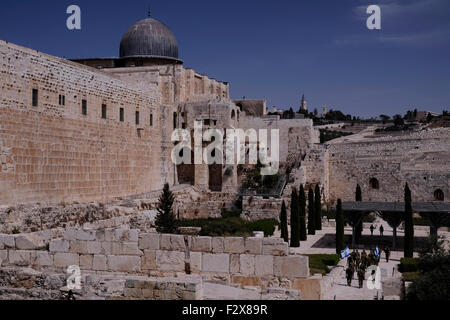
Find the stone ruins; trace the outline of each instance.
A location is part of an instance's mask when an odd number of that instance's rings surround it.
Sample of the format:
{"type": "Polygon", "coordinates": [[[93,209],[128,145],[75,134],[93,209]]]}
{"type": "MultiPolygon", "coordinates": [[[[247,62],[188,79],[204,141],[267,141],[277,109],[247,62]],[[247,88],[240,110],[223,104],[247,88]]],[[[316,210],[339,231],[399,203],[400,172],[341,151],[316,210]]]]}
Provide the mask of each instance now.
{"type": "Polygon", "coordinates": [[[212,293],[260,299],[299,299],[314,290],[323,291],[326,284],[309,275],[308,257],[291,253],[287,244],[276,238],[204,237],[192,235],[168,235],[156,233],[154,229],[155,207],[164,184],[168,183],[176,198],[174,209],[180,219],[219,218],[222,210],[232,208],[238,200],[242,200],[242,218],[252,221],[267,218],[278,218],[283,199],[289,205],[291,187],[320,185],[324,207],[333,208],[338,198],[353,202],[355,186],[359,183],[366,201],[402,201],[403,185],[407,181],[416,201],[450,201],[450,128],[429,129],[400,135],[377,135],[370,126],[359,133],[320,144],[318,130],[310,119],[283,119],[278,115],[268,115],[265,100],[230,100],[229,83],[216,80],[185,67],[179,58],[177,42],[171,31],[159,21],[149,18],[138,22],[127,31],[122,39],[119,58],[97,58],[66,60],[0,40],[0,285],[3,297],[57,299],[64,293],[67,266],[80,266],[83,286],[76,294],[88,299],[213,299],[212,293]],[[174,129],[193,130],[195,121],[200,121],[205,129],[279,129],[279,181],[275,190],[269,194],[243,191],[239,165],[173,164],[170,154],[174,146],[171,136],[174,129]]]}

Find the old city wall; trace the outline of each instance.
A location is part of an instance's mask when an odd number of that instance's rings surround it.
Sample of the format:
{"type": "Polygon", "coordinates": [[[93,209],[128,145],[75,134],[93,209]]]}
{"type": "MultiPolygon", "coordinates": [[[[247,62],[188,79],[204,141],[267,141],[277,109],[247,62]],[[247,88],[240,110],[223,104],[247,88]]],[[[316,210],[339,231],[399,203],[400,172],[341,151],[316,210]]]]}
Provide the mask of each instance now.
{"type": "Polygon", "coordinates": [[[0,148],[1,156],[0,185],[0,204],[5,205],[36,202],[51,203],[78,201],[105,200],[115,197],[147,192],[161,188],[163,183],[160,134],[161,128],[158,100],[154,93],[155,87],[149,86],[146,92],[136,90],[134,86],[91,68],[0,41],[0,148]],[[32,106],[32,89],[38,90],[38,106],[32,106]],[[82,100],[87,100],[87,115],[82,115],[82,100]],[[107,118],[102,120],[102,104],[107,105],[107,118]],[[119,108],[124,108],[124,122],[119,122],[119,108]],[[135,125],[135,115],[138,110],[140,118],[140,126],[135,125]],[[64,95],[65,105],[59,105],[59,95],[64,95]],[[149,122],[150,113],[155,119],[152,127],[149,122]]]}
{"type": "Polygon", "coordinates": [[[413,201],[435,201],[434,190],[441,189],[445,196],[445,201],[449,201],[450,197],[450,128],[445,128],[423,131],[408,135],[397,137],[370,138],[357,141],[337,141],[329,144],[328,148],[329,168],[329,188],[330,200],[335,201],[340,198],[344,201],[354,201],[356,185],[361,184],[363,201],[397,201],[402,202],[404,198],[404,186],[407,181],[412,191],[413,201]],[[380,188],[372,188],[368,182],[372,179],[377,179],[380,188]]]}
{"type": "Polygon", "coordinates": [[[277,238],[206,237],[163,234],[141,232],[135,229],[111,229],[92,231],[68,227],[61,235],[50,231],[27,234],[9,235],[0,235],[0,262],[3,267],[13,266],[32,267],[38,270],[50,269],[61,271],[72,265],[79,266],[83,272],[92,272],[101,274],[108,272],[161,277],[188,274],[200,274],[204,280],[220,280],[230,283],[259,286],[263,288],[286,282],[292,284],[296,279],[309,277],[308,257],[289,254],[288,244],[277,238]]]}

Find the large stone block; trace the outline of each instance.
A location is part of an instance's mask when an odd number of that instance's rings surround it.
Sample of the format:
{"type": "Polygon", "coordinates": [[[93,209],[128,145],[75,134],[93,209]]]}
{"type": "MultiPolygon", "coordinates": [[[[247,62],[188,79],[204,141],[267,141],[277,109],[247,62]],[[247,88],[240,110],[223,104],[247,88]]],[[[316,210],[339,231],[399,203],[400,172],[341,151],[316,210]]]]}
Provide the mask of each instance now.
{"type": "Polygon", "coordinates": [[[185,271],[185,253],[178,251],[172,251],[156,250],[156,259],[157,269],[163,271],[185,271]]]}
{"type": "Polygon", "coordinates": [[[242,254],[240,256],[240,273],[243,275],[254,275],[255,273],[255,257],[254,255],[242,254]]]}
{"type": "Polygon", "coordinates": [[[93,255],[80,255],[80,267],[84,269],[92,269],[93,267],[93,255]]]}
{"type": "Polygon", "coordinates": [[[274,238],[265,238],[264,240],[263,238],[263,243],[262,254],[264,255],[285,256],[289,254],[289,248],[288,243],[284,242],[282,239],[274,238]]]}
{"type": "Polygon", "coordinates": [[[92,241],[96,240],[96,231],[91,230],[87,231],[83,230],[78,230],[76,234],[76,240],[88,241],[92,241]]]}
{"type": "Polygon", "coordinates": [[[0,266],[6,265],[8,262],[8,254],[7,250],[0,250],[0,266]]]}
{"type": "Polygon", "coordinates": [[[202,272],[206,272],[229,273],[230,269],[230,255],[228,254],[212,254],[204,253],[202,256],[202,272]]]}
{"type": "Polygon", "coordinates": [[[123,242],[122,244],[121,242],[122,248],[122,254],[125,255],[137,255],[141,256],[143,253],[142,251],[138,249],[138,242],[123,242]]]}
{"type": "Polygon", "coordinates": [[[191,237],[190,249],[191,251],[204,252],[211,252],[212,248],[212,242],[211,237],[193,236],[195,237],[191,237]]]}
{"type": "Polygon", "coordinates": [[[156,233],[141,233],[139,236],[139,249],[142,250],[159,250],[160,248],[160,235],[156,233]]]}
{"type": "Polygon", "coordinates": [[[240,255],[238,254],[231,254],[230,257],[230,270],[229,272],[233,274],[234,273],[239,273],[240,271],[240,255]]]}
{"type": "Polygon", "coordinates": [[[202,270],[202,253],[200,252],[190,252],[190,268],[191,272],[197,274],[201,272],[202,270]]]}
{"type": "Polygon", "coordinates": [[[0,235],[0,247],[2,247],[4,249],[15,249],[15,237],[12,235],[2,234],[4,235],[0,235]]]}
{"type": "Polygon", "coordinates": [[[73,265],[79,266],[79,255],[75,253],[64,253],[56,252],[54,256],[54,265],[58,267],[67,267],[73,265]]]}
{"type": "Polygon", "coordinates": [[[139,272],[141,267],[141,261],[140,257],[136,256],[113,255],[109,255],[107,256],[108,264],[108,270],[112,271],[123,272],[139,272]]]}
{"type": "Polygon", "coordinates": [[[9,250],[8,253],[9,263],[14,265],[21,266],[27,266],[31,264],[31,251],[17,250],[9,250]]]}
{"type": "Polygon", "coordinates": [[[245,249],[244,238],[240,237],[225,237],[224,240],[224,251],[225,253],[229,253],[240,254],[245,252],[245,249]]]}
{"type": "Polygon", "coordinates": [[[274,275],[279,276],[277,277],[296,278],[309,277],[309,266],[308,257],[304,256],[297,255],[295,256],[278,256],[274,257],[274,275]]]}
{"type": "Polygon", "coordinates": [[[274,273],[274,268],[273,270],[274,264],[274,256],[270,255],[259,255],[255,256],[255,274],[256,276],[260,276],[273,275],[274,273]]]}
{"type": "Polygon", "coordinates": [[[76,238],[78,230],[79,229],[73,228],[67,228],[64,233],[63,239],[65,240],[72,241],[76,240],[78,238],[76,238]]]}
{"type": "Polygon", "coordinates": [[[49,251],[52,252],[68,252],[70,247],[70,242],[66,240],[60,239],[53,239],[55,240],[51,240],[49,246],[49,251]]]}
{"type": "Polygon", "coordinates": [[[117,229],[119,230],[115,230],[115,241],[126,242],[138,242],[138,239],[139,231],[135,229],[117,229]]]}
{"type": "Polygon", "coordinates": [[[184,236],[180,235],[179,235],[162,234],[160,240],[160,249],[163,250],[182,251],[184,252],[186,248],[185,242],[184,240],[184,236]]]}
{"type": "Polygon", "coordinates": [[[88,254],[87,243],[89,241],[85,241],[78,240],[74,241],[71,241],[70,244],[69,252],[72,253],[84,254],[88,254]]]}
{"type": "Polygon", "coordinates": [[[93,270],[98,271],[106,271],[107,269],[107,259],[106,255],[94,255],[93,260],[93,270]]]}
{"type": "Polygon", "coordinates": [[[223,253],[224,251],[224,238],[222,237],[213,237],[212,240],[212,253],[223,253]]]}
{"type": "Polygon", "coordinates": [[[53,255],[50,255],[49,252],[45,251],[39,251],[37,250],[32,253],[31,261],[32,259],[32,264],[35,264],[39,266],[53,266],[53,255]]]}
{"type": "Polygon", "coordinates": [[[15,243],[16,249],[21,250],[36,250],[44,248],[45,246],[44,242],[42,238],[34,234],[21,234],[16,236],[15,237],[15,243]]]}
{"type": "Polygon", "coordinates": [[[144,270],[155,270],[157,269],[156,258],[156,250],[144,250],[144,253],[141,260],[142,260],[141,269],[144,270]]]}
{"type": "Polygon", "coordinates": [[[262,254],[262,248],[263,240],[262,238],[252,237],[250,238],[246,238],[245,241],[245,253],[249,254],[253,254],[258,255],[262,254]]]}
{"type": "Polygon", "coordinates": [[[87,253],[90,254],[100,254],[102,253],[102,249],[101,242],[97,241],[88,241],[87,244],[87,253]]]}

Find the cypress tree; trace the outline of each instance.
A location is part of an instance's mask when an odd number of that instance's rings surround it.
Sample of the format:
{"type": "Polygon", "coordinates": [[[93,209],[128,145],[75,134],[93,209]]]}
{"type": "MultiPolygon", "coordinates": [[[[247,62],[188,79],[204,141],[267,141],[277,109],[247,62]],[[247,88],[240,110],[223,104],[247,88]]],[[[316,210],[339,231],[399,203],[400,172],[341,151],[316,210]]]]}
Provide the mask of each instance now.
{"type": "Polygon", "coordinates": [[[300,239],[301,241],[305,241],[307,240],[306,219],[306,197],[303,185],[300,185],[299,198],[299,206],[300,226],[300,239]]]}
{"type": "Polygon", "coordinates": [[[314,204],[314,194],[312,189],[310,187],[308,195],[308,234],[311,235],[315,235],[315,223],[314,204]]]}
{"type": "Polygon", "coordinates": [[[341,251],[344,250],[344,217],[342,209],[342,203],[341,199],[338,199],[337,203],[336,212],[336,253],[340,254],[341,251]]]}
{"type": "MultiPolygon", "coordinates": [[[[357,225],[355,229],[356,235],[356,239],[358,242],[361,236],[362,236],[363,228],[363,223],[362,218],[361,220],[357,225]]],[[[359,184],[357,184],[355,195],[355,201],[358,202],[362,202],[362,192],[361,188],[359,184]]]]}
{"type": "Polygon", "coordinates": [[[298,199],[297,192],[296,188],[292,188],[291,201],[291,215],[290,219],[291,229],[291,239],[290,246],[293,247],[300,247],[299,236],[299,224],[298,199]]]}
{"type": "Polygon", "coordinates": [[[175,222],[175,216],[172,209],[174,198],[173,194],[169,188],[169,184],[166,183],[164,186],[163,191],[159,198],[159,202],[157,205],[157,214],[155,219],[155,223],[157,232],[162,233],[174,233],[176,229],[175,222]]]}
{"type": "Polygon", "coordinates": [[[405,225],[404,248],[404,257],[413,258],[414,236],[413,216],[412,209],[412,201],[411,192],[407,183],[406,182],[405,189],[405,210],[404,215],[405,225]]]}
{"type": "Polygon", "coordinates": [[[285,202],[283,200],[282,204],[280,216],[281,237],[284,241],[289,243],[288,227],[287,218],[287,214],[285,202]]]}
{"type": "Polygon", "coordinates": [[[315,190],[314,208],[315,218],[316,216],[315,223],[315,229],[318,230],[322,230],[322,216],[321,197],[320,189],[319,185],[316,185],[315,190]]]}

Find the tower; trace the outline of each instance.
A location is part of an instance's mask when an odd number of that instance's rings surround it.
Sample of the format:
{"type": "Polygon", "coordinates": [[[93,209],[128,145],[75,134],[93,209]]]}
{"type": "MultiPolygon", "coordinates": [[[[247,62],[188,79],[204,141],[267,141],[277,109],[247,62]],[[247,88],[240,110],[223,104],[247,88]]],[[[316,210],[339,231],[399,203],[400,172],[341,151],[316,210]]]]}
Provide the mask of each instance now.
{"type": "Polygon", "coordinates": [[[304,94],[303,94],[301,102],[301,110],[306,111],[307,111],[307,100],[306,102],[305,98],[304,94]]]}

